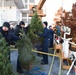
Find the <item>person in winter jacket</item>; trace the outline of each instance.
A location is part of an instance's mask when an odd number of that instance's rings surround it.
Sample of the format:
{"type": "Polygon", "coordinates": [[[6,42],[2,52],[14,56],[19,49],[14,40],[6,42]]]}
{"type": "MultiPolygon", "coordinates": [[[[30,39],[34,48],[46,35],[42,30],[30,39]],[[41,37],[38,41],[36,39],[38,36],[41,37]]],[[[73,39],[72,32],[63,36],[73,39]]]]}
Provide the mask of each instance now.
{"type": "MultiPolygon", "coordinates": [[[[19,23],[20,24],[16,26],[15,31],[15,35],[18,35],[16,36],[21,37],[22,32],[21,31],[21,30],[25,30],[24,31],[26,35],[28,30],[28,25],[26,28],[25,25],[24,21],[20,21],[19,23]]],[[[24,73],[21,66],[20,67],[19,57],[18,55],[17,62],[17,72],[22,74],[23,73],[24,73]]]]}
{"type": "MultiPolygon", "coordinates": [[[[4,22],[2,27],[0,27],[0,32],[5,39],[7,43],[7,46],[11,46],[10,45],[11,40],[15,41],[19,40],[19,37],[14,35],[15,34],[11,34],[10,30],[10,26],[9,22],[4,22]]],[[[9,61],[10,59],[10,51],[9,53],[9,61]]]]}
{"type": "Polygon", "coordinates": [[[9,47],[10,44],[11,39],[12,40],[15,41],[19,40],[19,37],[15,35],[10,32],[10,26],[9,22],[4,22],[2,27],[0,27],[0,32],[5,39],[8,44],[9,47]]]}
{"type": "Polygon", "coordinates": [[[15,35],[20,36],[22,28],[24,31],[26,35],[28,30],[28,25],[26,28],[25,25],[24,21],[20,21],[19,25],[16,26],[15,31],[14,30],[15,35]]]}
{"type": "Polygon", "coordinates": [[[53,42],[54,38],[53,40],[54,36],[54,32],[51,25],[49,27],[49,41],[50,39],[49,43],[49,47],[52,48],[53,46],[53,42]]]}
{"type": "MultiPolygon", "coordinates": [[[[44,23],[43,21],[43,27],[44,29],[42,34],[40,34],[38,33],[39,36],[44,38],[42,47],[42,51],[48,53],[48,49],[49,39],[49,29],[47,27],[48,24],[46,20],[44,23]]],[[[48,64],[48,55],[43,54],[43,59],[41,64],[44,65],[44,64],[48,64]]]]}

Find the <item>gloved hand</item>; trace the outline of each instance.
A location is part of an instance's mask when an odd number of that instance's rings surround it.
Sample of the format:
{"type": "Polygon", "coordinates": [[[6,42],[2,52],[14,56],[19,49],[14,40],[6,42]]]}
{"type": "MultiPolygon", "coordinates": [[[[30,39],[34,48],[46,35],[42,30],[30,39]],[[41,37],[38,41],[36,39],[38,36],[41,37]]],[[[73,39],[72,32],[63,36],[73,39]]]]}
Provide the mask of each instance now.
{"type": "Polygon", "coordinates": [[[34,34],[38,34],[38,31],[34,31],[34,34]]]}
{"type": "Polygon", "coordinates": [[[19,33],[19,37],[22,37],[22,33],[19,33]]]}

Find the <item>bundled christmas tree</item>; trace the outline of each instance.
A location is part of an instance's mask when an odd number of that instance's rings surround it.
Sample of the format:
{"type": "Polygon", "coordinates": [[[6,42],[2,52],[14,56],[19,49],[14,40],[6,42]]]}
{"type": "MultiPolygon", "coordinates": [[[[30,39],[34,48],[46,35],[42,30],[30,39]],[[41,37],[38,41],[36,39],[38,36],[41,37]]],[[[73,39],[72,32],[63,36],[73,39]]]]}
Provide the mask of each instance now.
{"type": "Polygon", "coordinates": [[[10,49],[7,45],[6,41],[5,40],[0,33],[0,75],[14,75],[12,71],[12,69],[9,58],[10,49]]]}
{"type": "Polygon", "coordinates": [[[36,59],[32,51],[32,44],[28,36],[27,37],[25,33],[22,29],[22,35],[20,39],[21,40],[18,40],[17,44],[19,55],[19,61],[21,65],[21,67],[27,70],[31,69],[30,68],[34,63],[36,59]]]}
{"type": "Polygon", "coordinates": [[[29,32],[28,30],[29,38],[30,38],[33,45],[34,46],[36,46],[37,43],[41,43],[40,44],[42,43],[42,38],[37,35],[37,33],[42,33],[43,31],[42,23],[37,13],[38,12],[35,12],[31,20],[31,22],[29,26],[29,32]],[[35,33],[36,33],[36,34],[35,35],[35,33]]]}

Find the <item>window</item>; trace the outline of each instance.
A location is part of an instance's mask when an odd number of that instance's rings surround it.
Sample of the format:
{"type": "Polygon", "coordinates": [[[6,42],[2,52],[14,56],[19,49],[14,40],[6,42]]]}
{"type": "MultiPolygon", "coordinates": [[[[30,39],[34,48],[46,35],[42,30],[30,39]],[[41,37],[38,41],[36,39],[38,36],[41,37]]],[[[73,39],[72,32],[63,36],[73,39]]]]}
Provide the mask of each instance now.
{"type": "Polygon", "coordinates": [[[27,17],[27,13],[22,13],[22,17],[27,17]]]}
{"type": "Polygon", "coordinates": [[[27,23],[27,19],[22,19],[22,22],[23,20],[26,24],[27,23]]]}
{"type": "Polygon", "coordinates": [[[28,23],[32,22],[31,21],[31,19],[28,19],[28,23]]]}
{"type": "Polygon", "coordinates": [[[25,0],[25,3],[27,3],[27,0],[25,0]]]}
{"type": "Polygon", "coordinates": [[[29,8],[28,7],[27,3],[26,5],[25,3],[25,9],[29,8]]]}
{"type": "Polygon", "coordinates": [[[29,0],[29,3],[34,3],[36,1],[32,0],[29,0]]]}

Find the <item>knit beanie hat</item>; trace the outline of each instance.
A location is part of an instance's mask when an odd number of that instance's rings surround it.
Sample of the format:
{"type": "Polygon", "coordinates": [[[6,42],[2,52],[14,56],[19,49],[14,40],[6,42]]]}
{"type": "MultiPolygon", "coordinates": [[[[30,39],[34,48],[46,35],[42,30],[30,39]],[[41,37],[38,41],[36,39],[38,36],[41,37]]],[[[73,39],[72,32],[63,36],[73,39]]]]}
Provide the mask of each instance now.
{"type": "Polygon", "coordinates": [[[4,26],[10,29],[10,25],[9,22],[4,22],[3,25],[4,26]]]}
{"type": "Polygon", "coordinates": [[[25,25],[24,21],[20,21],[19,25],[25,25]]]}
{"type": "Polygon", "coordinates": [[[46,28],[48,24],[46,20],[45,22],[43,22],[46,26],[46,28]]]}

